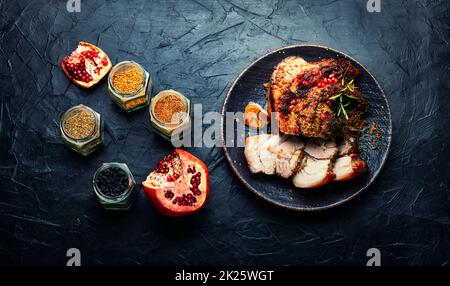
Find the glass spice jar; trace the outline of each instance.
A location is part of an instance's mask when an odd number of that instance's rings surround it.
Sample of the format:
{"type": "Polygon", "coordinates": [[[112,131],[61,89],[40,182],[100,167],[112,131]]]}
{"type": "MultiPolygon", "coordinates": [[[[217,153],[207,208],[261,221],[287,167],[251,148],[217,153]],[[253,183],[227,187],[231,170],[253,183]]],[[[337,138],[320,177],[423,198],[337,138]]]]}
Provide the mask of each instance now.
{"type": "Polygon", "coordinates": [[[180,140],[182,137],[182,132],[190,127],[190,121],[191,113],[190,100],[180,93],[174,90],[165,90],[160,92],[151,99],[149,110],[150,118],[150,123],[155,132],[170,142],[173,135],[178,135],[180,140]],[[177,108],[173,114],[171,114],[171,107],[170,102],[166,102],[160,106],[158,105],[172,96],[177,98],[182,105],[182,108],[177,108]],[[166,112],[163,117],[160,112],[166,112]],[[167,118],[171,118],[168,121],[167,118]]]}
{"type": "Polygon", "coordinates": [[[136,183],[132,174],[127,165],[123,163],[111,162],[113,163],[104,163],[98,168],[93,177],[93,189],[101,204],[106,210],[129,210],[134,201],[135,195],[136,183]],[[105,186],[105,184],[110,184],[109,186],[105,186]],[[124,178],[126,182],[122,182],[124,178]]]}
{"type": "Polygon", "coordinates": [[[81,104],[68,109],[61,117],[60,128],[61,138],[64,144],[73,150],[85,156],[90,154],[102,146],[103,140],[103,135],[104,123],[101,115],[90,108],[81,104]]]}
{"type": "Polygon", "coordinates": [[[114,66],[110,72],[108,78],[108,91],[113,101],[121,107],[125,112],[130,112],[141,108],[148,105],[152,87],[153,83],[151,74],[148,72],[137,63],[133,61],[123,61],[114,66]]]}

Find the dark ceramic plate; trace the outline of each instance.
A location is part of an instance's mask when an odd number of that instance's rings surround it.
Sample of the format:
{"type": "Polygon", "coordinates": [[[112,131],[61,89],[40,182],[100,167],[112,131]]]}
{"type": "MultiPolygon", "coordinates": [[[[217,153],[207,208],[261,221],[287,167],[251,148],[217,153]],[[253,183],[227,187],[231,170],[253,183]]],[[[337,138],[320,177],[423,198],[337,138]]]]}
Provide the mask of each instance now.
{"type": "Polygon", "coordinates": [[[360,138],[361,157],[368,163],[368,172],[363,175],[348,182],[332,183],[320,188],[307,190],[295,188],[289,180],[283,180],[275,176],[255,175],[250,172],[244,156],[244,147],[224,147],[226,157],[235,173],[245,186],[262,198],[274,204],[288,209],[302,211],[312,211],[326,209],[339,205],[353,198],[366,189],[375,179],[381,170],[386,160],[390,148],[392,124],[390,112],[386,96],[378,83],[365,67],[350,57],[338,51],[325,47],[313,45],[297,45],[280,48],[259,58],[249,65],[235,80],[226,95],[222,110],[221,134],[223,143],[225,139],[224,113],[229,112],[243,112],[247,103],[253,101],[266,106],[266,91],[262,86],[270,78],[274,67],[283,59],[289,56],[299,56],[308,61],[316,61],[327,58],[348,58],[362,73],[355,82],[369,102],[369,110],[366,118],[370,125],[373,121],[384,134],[377,144],[377,149],[373,150],[372,138],[366,131],[360,138]]]}

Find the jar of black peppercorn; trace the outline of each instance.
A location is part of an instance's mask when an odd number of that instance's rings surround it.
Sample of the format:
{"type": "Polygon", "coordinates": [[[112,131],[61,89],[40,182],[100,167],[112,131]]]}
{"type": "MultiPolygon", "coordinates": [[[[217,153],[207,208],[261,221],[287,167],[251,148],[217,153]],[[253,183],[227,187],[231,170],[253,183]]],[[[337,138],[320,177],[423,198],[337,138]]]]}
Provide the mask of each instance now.
{"type": "Polygon", "coordinates": [[[133,175],[126,164],[112,162],[114,163],[105,163],[95,172],[93,179],[93,185],[94,191],[103,207],[108,210],[128,210],[131,206],[134,200],[136,184],[133,175]]]}

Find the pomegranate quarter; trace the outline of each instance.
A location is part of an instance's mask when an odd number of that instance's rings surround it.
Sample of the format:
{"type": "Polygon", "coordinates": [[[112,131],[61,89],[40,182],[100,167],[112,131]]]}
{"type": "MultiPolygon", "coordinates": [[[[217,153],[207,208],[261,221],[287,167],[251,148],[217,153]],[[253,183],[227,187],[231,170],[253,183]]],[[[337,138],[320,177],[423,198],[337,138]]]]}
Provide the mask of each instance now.
{"type": "Polygon", "coordinates": [[[63,71],[72,82],[84,88],[88,88],[99,82],[110,70],[112,66],[111,62],[106,53],[94,45],[88,43],[80,42],[76,50],[62,60],[60,65],[63,71]]]}
{"type": "Polygon", "coordinates": [[[146,180],[142,183],[146,194],[149,199],[155,207],[161,214],[172,217],[184,216],[198,211],[205,205],[209,192],[209,176],[207,167],[202,161],[186,151],[179,149],[175,149],[171,154],[160,160],[154,170],[148,176],[146,180]]]}

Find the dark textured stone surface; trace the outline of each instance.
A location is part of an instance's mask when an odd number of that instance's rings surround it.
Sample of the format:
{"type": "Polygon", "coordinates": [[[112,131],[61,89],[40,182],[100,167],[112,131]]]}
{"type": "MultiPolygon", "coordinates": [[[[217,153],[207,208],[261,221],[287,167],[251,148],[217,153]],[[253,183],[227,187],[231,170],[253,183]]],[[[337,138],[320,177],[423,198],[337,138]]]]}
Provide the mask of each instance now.
{"type": "Polygon", "coordinates": [[[448,79],[449,68],[449,1],[382,1],[382,13],[367,13],[365,1],[258,1],[254,0],[180,1],[82,1],[82,12],[70,14],[65,10],[65,1],[41,1],[0,1],[0,85],[0,264],[65,264],[67,248],[75,247],[81,250],[83,264],[108,265],[128,264],[137,265],[273,264],[277,265],[318,264],[365,264],[367,248],[379,247],[384,265],[449,264],[450,258],[449,130],[448,79]],[[131,212],[116,216],[101,209],[91,189],[91,178],[97,167],[104,161],[126,162],[138,181],[142,180],[160,156],[172,148],[153,133],[148,123],[148,114],[143,110],[127,115],[114,105],[107,95],[104,81],[90,90],[81,90],[70,83],[58,67],[60,59],[72,50],[80,40],[97,44],[109,54],[113,62],[129,59],[135,60],[154,73],[155,90],[175,88],[189,96],[193,103],[204,103],[204,111],[219,110],[228,87],[237,74],[256,57],[286,44],[313,43],[330,46],[349,54],[368,68],[380,82],[387,94],[393,117],[393,141],[389,159],[379,178],[364,194],[350,203],[331,211],[309,214],[291,212],[271,206],[244,188],[233,175],[220,148],[189,149],[209,165],[211,176],[211,198],[205,210],[193,216],[175,220],[157,216],[141,192],[131,212]],[[64,146],[59,139],[58,124],[60,113],[78,103],[87,104],[103,114],[106,121],[106,147],[86,158],[82,158],[64,146]]]}

